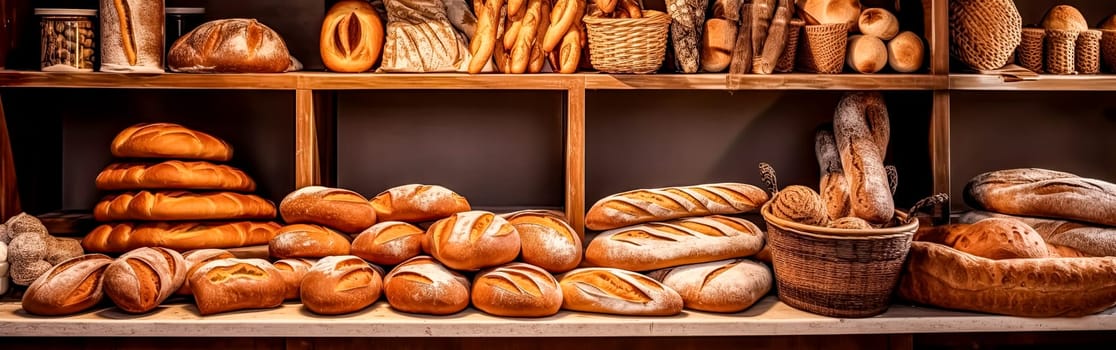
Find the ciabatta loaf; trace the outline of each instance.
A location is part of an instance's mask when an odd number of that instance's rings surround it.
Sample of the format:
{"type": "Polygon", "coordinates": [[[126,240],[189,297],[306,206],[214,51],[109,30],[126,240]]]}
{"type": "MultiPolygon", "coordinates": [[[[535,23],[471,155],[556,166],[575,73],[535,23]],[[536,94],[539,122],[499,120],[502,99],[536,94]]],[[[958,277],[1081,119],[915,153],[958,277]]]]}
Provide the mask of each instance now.
{"type": "Polygon", "coordinates": [[[94,216],[97,221],[127,221],[131,220],[150,221],[228,220],[253,219],[269,220],[275,218],[275,206],[269,201],[258,196],[227,192],[216,192],[198,193],[182,191],[172,191],[160,192],[141,191],[107,196],[94,207],[94,216]]]}
{"type": "Polygon", "coordinates": [[[556,279],[546,271],[533,265],[522,263],[509,263],[509,264],[483,271],[477,275],[472,286],[471,297],[473,305],[480,310],[493,315],[519,317],[538,317],[549,316],[557,313],[562,305],[562,292],[556,279]]]}
{"type": "Polygon", "coordinates": [[[769,198],[765,191],[755,186],[737,183],[719,183],[704,185],[635,190],[611,195],[600,200],[591,207],[585,217],[586,227],[593,230],[607,230],[646,222],[661,221],[679,218],[720,214],[736,214],[755,210],[764,204],[769,198]]]}
{"type": "Polygon", "coordinates": [[[211,248],[231,248],[266,244],[277,232],[281,226],[273,222],[257,222],[241,221],[239,222],[162,222],[103,224],[95,228],[81,240],[81,244],[84,249],[91,252],[120,253],[143,247],[164,247],[180,251],[211,248]]]}
{"type": "Polygon", "coordinates": [[[468,279],[456,272],[450,270],[429,256],[418,256],[398,265],[387,274],[384,279],[384,293],[392,308],[400,311],[414,313],[440,315],[446,315],[456,313],[466,308],[470,301],[470,283],[468,279]]]}
{"type": "Polygon", "coordinates": [[[122,310],[133,313],[143,313],[152,310],[168,298],[181,287],[185,279],[187,270],[183,257],[177,252],[169,249],[157,248],[140,248],[122,255],[105,269],[103,286],[105,295],[122,310]]]}
{"type": "Polygon", "coordinates": [[[377,195],[371,199],[371,203],[375,210],[380,221],[392,221],[421,222],[445,218],[457,213],[471,210],[466,198],[447,188],[436,185],[411,184],[391,188],[377,195]]]}
{"type": "Polygon", "coordinates": [[[302,281],[300,288],[300,293],[302,304],[314,313],[332,315],[349,313],[361,310],[375,302],[380,297],[382,290],[382,273],[359,257],[348,255],[327,257],[318,261],[306,274],[302,281]]]}
{"type": "Polygon", "coordinates": [[[47,272],[40,276],[29,286],[22,299],[22,309],[31,314],[50,316],[73,314],[89,308],[99,303],[104,296],[102,287],[104,271],[113,259],[101,254],[87,254],[67,260],[51,268],[47,272]]]}
{"type": "Polygon", "coordinates": [[[683,300],[677,292],[646,276],[625,270],[610,268],[579,268],[558,277],[563,294],[563,308],[569,310],[625,315],[672,315],[680,313],[683,307],[683,300]]]}
{"type": "Polygon", "coordinates": [[[964,193],[966,203],[975,208],[1006,214],[1063,219],[1086,222],[1109,226],[1116,226],[1116,185],[1102,180],[1081,177],[1070,173],[1034,168],[1022,168],[989,172],[978,175],[967,183],[964,193]]]}
{"type": "Polygon", "coordinates": [[[585,258],[591,265],[618,268],[634,271],[646,271],[675,266],[749,256],[758,253],[764,246],[765,234],[754,224],[747,220],[724,216],[705,217],[681,219],[665,222],[644,224],[607,231],[594,238],[586,249],[585,258]]]}
{"type": "Polygon", "coordinates": [[[477,270],[482,268],[501,265],[512,261],[519,255],[521,242],[517,229],[504,219],[492,213],[484,211],[469,211],[456,214],[436,222],[428,229],[423,242],[424,250],[450,268],[458,270],[477,270]]]}
{"type": "Polygon", "coordinates": [[[982,211],[970,211],[960,216],[960,222],[967,223],[973,223],[990,217],[1009,218],[1017,220],[1031,226],[1048,244],[1063,247],[1068,247],[1091,256],[1116,256],[1116,228],[1112,227],[1085,224],[1071,221],[1008,215],[982,211]]]}
{"type": "Polygon", "coordinates": [[[232,156],[232,148],[227,142],[205,133],[189,129],[181,125],[170,123],[142,123],[128,127],[116,135],[111,145],[111,152],[114,157],[121,158],[165,158],[207,160],[214,161],[229,161],[232,156]]]}
{"type": "Polygon", "coordinates": [[[376,224],[361,232],[353,241],[351,247],[351,254],[355,255],[375,264],[388,265],[396,265],[406,260],[422,254],[422,243],[425,231],[411,224],[399,221],[384,221],[376,224]]]}
{"type": "Polygon", "coordinates": [[[377,215],[365,197],[356,192],[344,189],[318,186],[308,186],[299,189],[289,194],[281,201],[279,209],[284,221],[291,224],[298,223],[310,223],[322,225],[333,228],[346,233],[357,233],[373,225],[377,220],[377,215]]]}
{"type": "Polygon", "coordinates": [[[565,220],[563,215],[555,215],[552,211],[532,210],[525,210],[502,215],[515,227],[520,236],[521,242],[521,258],[524,262],[544,269],[552,273],[559,273],[571,270],[579,265],[583,255],[582,240],[580,236],[565,220]]]}
{"type": "Polygon", "coordinates": [[[685,308],[702,311],[721,312],[737,312],[748,308],[770,291],[774,278],[770,269],[761,263],[744,259],[732,259],[698,264],[686,265],[654,271],[648,275],[679,293],[683,300],[685,308]]]}
{"type": "Polygon", "coordinates": [[[96,189],[108,191],[133,190],[162,190],[171,189],[194,190],[219,190],[239,192],[251,192],[255,190],[256,186],[255,182],[241,170],[225,165],[219,165],[202,161],[189,161],[170,160],[159,163],[114,163],[105,168],[96,178],[96,189]]]}

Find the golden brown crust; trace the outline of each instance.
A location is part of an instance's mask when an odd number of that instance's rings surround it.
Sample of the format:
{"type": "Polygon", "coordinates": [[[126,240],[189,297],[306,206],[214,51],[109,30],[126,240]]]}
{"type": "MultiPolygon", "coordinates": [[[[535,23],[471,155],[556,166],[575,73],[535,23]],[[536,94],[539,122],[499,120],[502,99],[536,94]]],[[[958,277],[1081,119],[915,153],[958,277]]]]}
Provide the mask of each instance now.
{"type": "Polygon", "coordinates": [[[282,227],[268,243],[269,255],[274,258],[320,258],[329,256],[346,255],[350,254],[350,243],[347,237],[338,232],[323,226],[310,224],[294,224],[282,227]]]}
{"type": "Polygon", "coordinates": [[[26,312],[37,315],[52,316],[72,314],[85,310],[99,303],[103,297],[102,285],[104,271],[113,260],[107,256],[99,254],[88,254],[69,259],[51,268],[32,283],[24,294],[22,301],[22,307],[26,312]]]}
{"type": "Polygon", "coordinates": [[[550,274],[539,267],[523,263],[512,263],[484,271],[477,275],[474,281],[471,293],[472,302],[475,307],[489,314],[500,316],[523,317],[542,317],[557,314],[562,304],[562,292],[556,279],[550,274]]]}
{"type": "Polygon", "coordinates": [[[677,292],[646,276],[625,270],[610,268],[580,268],[559,276],[559,283],[563,293],[563,309],[581,311],[626,315],[651,315],[666,316],[680,313],[683,307],[683,300],[677,292]]]}
{"type": "Polygon", "coordinates": [[[1023,216],[1056,218],[1087,222],[1116,227],[1116,185],[1102,180],[1080,177],[1071,173],[1035,168],[1020,168],[1001,170],[980,174],[971,179],[966,185],[964,193],[966,203],[975,208],[1000,213],[1023,216]]]}
{"type": "Polygon", "coordinates": [[[1008,218],[1020,221],[1033,228],[1049,245],[1065,248],[1061,250],[1074,255],[1069,249],[1086,256],[1116,256],[1116,228],[1112,227],[1085,224],[1078,222],[1063,220],[1018,216],[980,211],[969,211],[959,218],[960,222],[971,223],[992,217],[1008,218]]]}
{"type": "Polygon", "coordinates": [[[286,287],[285,300],[297,299],[300,297],[300,288],[302,281],[311,267],[316,263],[313,260],[300,258],[289,258],[276,261],[273,264],[278,270],[284,281],[286,287]]]}
{"type": "Polygon", "coordinates": [[[292,64],[291,58],[283,38],[272,29],[254,19],[240,19],[235,18],[215,20],[205,23],[180,38],[172,45],[167,54],[168,67],[174,72],[203,73],[278,73],[286,71],[292,64]]]}
{"type": "Polygon", "coordinates": [[[561,217],[547,211],[525,210],[502,215],[516,228],[521,240],[521,258],[524,262],[541,268],[552,273],[560,273],[574,269],[580,264],[583,255],[582,240],[579,234],[561,217]]]}
{"type": "Polygon", "coordinates": [[[675,266],[749,256],[756,254],[764,247],[765,233],[748,220],[724,216],[710,216],[706,217],[679,219],[665,222],[649,223],[607,231],[595,237],[589,244],[585,251],[585,260],[595,266],[611,267],[634,271],[645,271],[675,266]]]}
{"type": "Polygon", "coordinates": [[[148,312],[158,306],[182,286],[187,272],[186,264],[182,256],[176,251],[164,248],[140,248],[122,255],[105,269],[103,286],[105,295],[109,297],[117,307],[127,312],[136,313],[148,312]]]}
{"type": "Polygon", "coordinates": [[[752,185],[736,183],[718,183],[693,186],[634,190],[611,195],[600,200],[591,207],[585,217],[586,227],[593,230],[607,230],[646,222],[661,221],[679,218],[720,214],[736,214],[756,210],[770,198],[765,191],[752,185]]]}
{"type": "Polygon", "coordinates": [[[192,289],[190,288],[188,276],[192,275],[195,270],[203,264],[210,261],[221,259],[235,258],[234,254],[222,249],[198,249],[185,252],[182,255],[185,265],[186,273],[185,278],[180,289],[174,293],[180,295],[192,295],[192,289]]]}
{"type": "Polygon", "coordinates": [[[1045,15],[1042,22],[1043,28],[1049,30],[1058,30],[1078,32],[1082,32],[1088,30],[1088,24],[1079,10],[1072,6],[1066,5],[1058,5],[1051,8],[1045,15]]]}
{"type": "Polygon", "coordinates": [[[423,243],[424,250],[447,266],[456,270],[477,270],[482,268],[501,265],[512,261],[520,254],[521,240],[515,228],[504,219],[492,213],[483,211],[466,211],[435,222],[427,231],[423,243]]]}
{"type": "Polygon", "coordinates": [[[733,259],[699,264],[687,265],[650,272],[649,276],[661,282],[666,286],[678,292],[683,299],[685,308],[703,311],[732,313],[747,309],[770,291],[774,280],[771,270],[767,266],[751,260],[741,259],[733,259]]]}
{"type": "Polygon", "coordinates": [[[805,186],[795,185],[786,187],[778,192],[772,199],[770,205],[772,214],[778,217],[788,220],[808,225],[821,226],[825,225],[828,220],[825,205],[820,195],[811,188],[805,186]]]}
{"type": "Polygon", "coordinates": [[[380,221],[390,221],[421,222],[445,218],[460,212],[469,211],[471,208],[466,198],[445,187],[434,185],[411,184],[391,188],[377,195],[370,201],[380,221]]]}
{"type": "Polygon", "coordinates": [[[178,221],[201,220],[243,220],[258,219],[269,220],[275,218],[275,206],[269,201],[255,195],[226,192],[209,192],[199,193],[183,191],[141,191],[116,194],[107,196],[94,207],[94,216],[97,221],[178,221]]]}
{"type": "Polygon", "coordinates": [[[262,259],[221,259],[208,262],[202,265],[189,277],[198,309],[201,315],[208,315],[216,313],[245,309],[277,307],[282,303],[287,289],[282,277],[274,266],[262,259]]]}
{"type": "Polygon", "coordinates": [[[323,63],[329,70],[337,72],[362,72],[370,70],[378,60],[384,43],[384,29],[382,21],[370,3],[359,0],[342,0],[333,5],[326,14],[321,27],[320,44],[320,52],[323,63]]]}
{"type": "Polygon", "coordinates": [[[382,286],[382,276],[379,272],[359,257],[348,255],[326,257],[318,261],[303,278],[300,290],[300,298],[304,306],[314,313],[332,315],[349,313],[361,310],[375,302],[381,296],[382,286]]]}
{"type": "Polygon", "coordinates": [[[120,253],[143,247],[164,247],[180,251],[211,248],[231,248],[266,244],[276,233],[281,226],[273,222],[255,222],[241,221],[239,222],[163,222],[104,224],[96,227],[82,239],[81,244],[84,249],[91,252],[120,253]]]}
{"type": "Polygon", "coordinates": [[[356,192],[344,189],[318,186],[307,186],[290,193],[281,201],[279,209],[284,221],[290,224],[301,223],[311,223],[327,226],[346,233],[357,233],[373,225],[377,220],[376,212],[365,197],[356,192]]]}
{"type": "Polygon", "coordinates": [[[255,190],[256,185],[252,178],[239,169],[225,165],[219,165],[202,161],[189,161],[170,160],[159,163],[115,163],[106,167],[96,178],[96,189],[108,191],[133,190],[165,190],[170,189],[193,190],[220,190],[240,192],[251,192],[255,190]]]}
{"type": "Polygon", "coordinates": [[[388,265],[396,265],[408,259],[422,254],[422,242],[425,231],[413,225],[398,221],[386,221],[375,224],[359,234],[353,241],[351,247],[351,254],[355,255],[375,264],[388,265]]]}
{"type": "Polygon", "coordinates": [[[1005,218],[988,218],[966,226],[962,229],[953,231],[946,239],[950,246],[957,250],[978,256],[994,260],[1018,258],[1040,258],[1055,257],[1048,249],[1046,242],[1034,229],[1019,221],[1005,218]]]}
{"type": "Polygon", "coordinates": [[[458,273],[450,270],[429,256],[418,256],[398,265],[384,277],[384,294],[392,308],[403,312],[438,315],[446,315],[456,313],[466,308],[470,301],[470,282],[465,277],[458,273]]]}
{"type": "Polygon", "coordinates": [[[123,158],[162,158],[191,159],[217,161],[229,161],[232,156],[232,148],[227,142],[203,132],[192,130],[180,125],[171,123],[141,123],[129,127],[117,134],[111,145],[111,152],[114,157],[123,158]]]}

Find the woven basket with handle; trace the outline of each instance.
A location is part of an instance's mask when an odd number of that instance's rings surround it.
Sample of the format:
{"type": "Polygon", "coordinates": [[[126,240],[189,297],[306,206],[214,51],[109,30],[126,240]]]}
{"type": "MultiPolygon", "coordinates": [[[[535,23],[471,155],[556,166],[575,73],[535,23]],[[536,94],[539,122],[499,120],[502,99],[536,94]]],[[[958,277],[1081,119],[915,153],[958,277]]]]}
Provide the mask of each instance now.
{"type": "Polygon", "coordinates": [[[589,57],[592,66],[599,71],[610,73],[649,73],[657,71],[660,67],[666,54],[667,38],[671,19],[665,12],[650,10],[643,10],[643,18],[634,19],[628,18],[604,18],[587,16],[583,18],[588,33],[589,57]]]}

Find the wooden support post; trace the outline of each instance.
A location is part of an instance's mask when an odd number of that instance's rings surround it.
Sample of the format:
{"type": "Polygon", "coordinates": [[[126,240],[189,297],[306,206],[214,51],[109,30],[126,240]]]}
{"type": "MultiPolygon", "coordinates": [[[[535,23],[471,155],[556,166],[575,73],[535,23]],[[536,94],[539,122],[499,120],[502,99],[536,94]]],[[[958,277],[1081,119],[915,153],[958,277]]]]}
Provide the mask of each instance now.
{"type": "Polygon", "coordinates": [[[320,177],[318,156],[316,123],[314,115],[314,105],[313,90],[299,89],[295,91],[295,108],[296,112],[295,121],[295,189],[313,185],[320,184],[320,177]]]}
{"type": "Polygon", "coordinates": [[[566,164],[565,212],[569,223],[584,240],[585,166],[585,80],[576,79],[569,79],[567,92],[566,121],[566,144],[565,148],[566,164]]]}

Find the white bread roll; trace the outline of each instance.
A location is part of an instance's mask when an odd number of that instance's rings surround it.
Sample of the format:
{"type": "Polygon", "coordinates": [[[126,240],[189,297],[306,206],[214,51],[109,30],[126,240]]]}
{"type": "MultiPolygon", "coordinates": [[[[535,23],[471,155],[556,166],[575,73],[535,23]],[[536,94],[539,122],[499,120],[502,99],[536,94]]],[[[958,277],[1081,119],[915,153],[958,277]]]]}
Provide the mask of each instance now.
{"type": "Polygon", "coordinates": [[[899,22],[895,15],[883,8],[870,8],[864,10],[860,15],[858,19],[858,23],[860,31],[863,35],[873,36],[885,41],[893,39],[899,32],[899,22]]]}
{"type": "Polygon", "coordinates": [[[906,31],[899,34],[887,44],[888,59],[888,63],[891,68],[897,72],[902,73],[909,73],[917,71],[922,67],[925,56],[925,48],[922,39],[916,34],[910,31],[906,31]]]}
{"type": "Polygon", "coordinates": [[[846,58],[848,65],[857,72],[869,74],[878,72],[887,66],[888,60],[888,51],[882,40],[874,36],[862,35],[854,35],[849,37],[846,58]]]}

